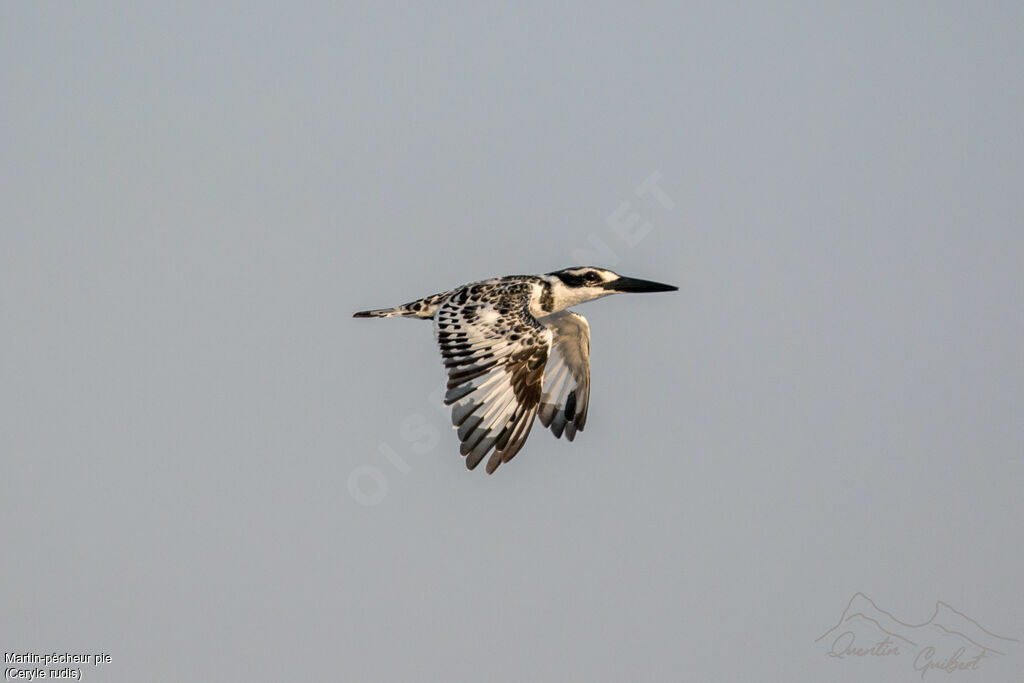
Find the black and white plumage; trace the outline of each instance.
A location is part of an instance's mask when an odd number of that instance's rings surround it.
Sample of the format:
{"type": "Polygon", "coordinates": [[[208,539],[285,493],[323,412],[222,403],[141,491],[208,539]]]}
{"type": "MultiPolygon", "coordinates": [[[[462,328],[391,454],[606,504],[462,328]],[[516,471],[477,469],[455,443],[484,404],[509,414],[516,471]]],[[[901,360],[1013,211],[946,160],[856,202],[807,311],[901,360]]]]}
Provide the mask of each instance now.
{"type": "Polygon", "coordinates": [[[586,425],[590,391],[589,326],[584,317],[567,309],[571,306],[615,293],[674,291],[676,286],[622,277],[611,271],[592,267],[577,267],[542,275],[508,276],[472,283],[393,308],[358,312],[354,317],[408,317],[432,319],[448,378],[445,404],[452,406],[452,421],[461,443],[460,450],[472,470],[490,453],[486,468],[489,474],[516,455],[524,445],[536,417],[559,438],[564,434],[570,442],[586,425]]]}

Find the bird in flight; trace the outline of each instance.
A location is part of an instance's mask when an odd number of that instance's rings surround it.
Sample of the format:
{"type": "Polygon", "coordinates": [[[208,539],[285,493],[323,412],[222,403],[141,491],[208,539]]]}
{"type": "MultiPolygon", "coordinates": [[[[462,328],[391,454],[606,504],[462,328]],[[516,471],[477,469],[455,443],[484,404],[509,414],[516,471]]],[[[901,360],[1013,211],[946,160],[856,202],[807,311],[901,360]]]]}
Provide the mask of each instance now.
{"type": "Polygon", "coordinates": [[[590,331],[586,319],[568,307],[617,293],[677,291],[678,287],[645,280],[623,277],[611,271],[594,267],[574,267],[542,275],[505,276],[476,282],[392,308],[355,312],[355,318],[391,317],[396,316],[434,320],[435,334],[448,376],[444,405],[452,405],[452,420],[461,443],[460,451],[471,471],[491,452],[485,471],[492,474],[501,463],[510,461],[523,447],[536,417],[559,438],[564,433],[570,442],[586,426],[590,381],[590,331]]]}

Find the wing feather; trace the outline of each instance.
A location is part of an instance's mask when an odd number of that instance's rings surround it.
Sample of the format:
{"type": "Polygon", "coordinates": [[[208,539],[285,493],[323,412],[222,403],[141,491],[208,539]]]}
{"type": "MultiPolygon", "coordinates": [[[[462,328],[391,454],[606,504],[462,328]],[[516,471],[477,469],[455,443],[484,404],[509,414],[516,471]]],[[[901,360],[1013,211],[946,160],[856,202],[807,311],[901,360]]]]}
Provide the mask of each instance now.
{"type": "Polygon", "coordinates": [[[552,340],[552,330],[538,323],[529,311],[531,287],[527,282],[485,287],[471,285],[456,293],[438,308],[435,317],[435,331],[448,376],[445,404],[452,406],[452,421],[461,443],[460,452],[466,459],[467,468],[473,469],[492,451],[485,470],[491,474],[502,462],[507,462],[521,449],[529,434],[540,403],[544,373],[552,340]]]}
{"type": "Polygon", "coordinates": [[[578,431],[583,431],[586,422],[589,403],[590,383],[590,334],[589,325],[584,317],[571,311],[565,310],[541,318],[537,321],[552,332],[552,347],[543,380],[543,394],[540,400],[538,416],[543,425],[549,428],[558,439],[564,434],[571,442],[578,431]]]}

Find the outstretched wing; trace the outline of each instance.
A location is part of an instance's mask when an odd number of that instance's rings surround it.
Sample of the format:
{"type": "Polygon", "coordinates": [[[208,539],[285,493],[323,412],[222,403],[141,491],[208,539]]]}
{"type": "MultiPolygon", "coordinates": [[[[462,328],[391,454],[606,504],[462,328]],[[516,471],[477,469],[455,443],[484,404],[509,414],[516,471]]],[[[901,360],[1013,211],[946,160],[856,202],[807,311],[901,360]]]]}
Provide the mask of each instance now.
{"type": "Polygon", "coordinates": [[[452,405],[452,420],[461,442],[460,450],[469,469],[475,468],[487,453],[494,449],[485,469],[491,474],[502,462],[510,460],[523,446],[532,426],[540,400],[543,374],[552,337],[551,331],[538,323],[529,311],[530,284],[516,283],[511,285],[470,285],[452,295],[438,310],[435,316],[435,331],[448,375],[445,405],[452,405]]]}
{"type": "Polygon", "coordinates": [[[588,323],[584,317],[567,309],[542,318],[538,322],[548,328],[553,334],[552,351],[543,376],[543,389],[538,416],[543,425],[550,428],[556,437],[560,438],[564,432],[569,441],[573,440],[577,431],[583,431],[586,422],[590,387],[590,332],[588,323]]]}

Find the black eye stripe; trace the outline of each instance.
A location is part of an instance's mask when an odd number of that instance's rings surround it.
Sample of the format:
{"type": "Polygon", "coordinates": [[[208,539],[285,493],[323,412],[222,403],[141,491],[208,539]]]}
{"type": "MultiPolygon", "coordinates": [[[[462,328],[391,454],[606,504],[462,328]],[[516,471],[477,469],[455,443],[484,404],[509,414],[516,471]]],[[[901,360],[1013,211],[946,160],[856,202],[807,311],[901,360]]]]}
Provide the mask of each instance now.
{"type": "Polygon", "coordinates": [[[556,275],[568,288],[584,286],[585,282],[583,277],[578,275],[565,273],[556,273],[556,275]]]}

